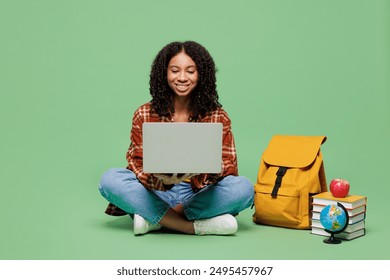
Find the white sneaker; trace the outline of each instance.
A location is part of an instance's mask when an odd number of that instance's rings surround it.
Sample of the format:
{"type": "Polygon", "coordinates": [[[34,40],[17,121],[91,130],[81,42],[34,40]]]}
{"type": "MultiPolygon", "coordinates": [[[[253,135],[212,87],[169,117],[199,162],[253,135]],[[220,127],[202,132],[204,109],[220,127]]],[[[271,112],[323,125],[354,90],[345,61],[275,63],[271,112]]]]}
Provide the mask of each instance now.
{"type": "Polygon", "coordinates": [[[200,220],[195,220],[194,223],[195,235],[228,235],[233,234],[237,231],[238,225],[235,217],[229,214],[226,214],[218,216],[212,218],[200,220]]]}
{"type": "Polygon", "coordinates": [[[151,231],[155,231],[161,229],[162,226],[158,224],[157,225],[153,225],[147,221],[141,216],[137,214],[134,214],[133,222],[134,230],[134,235],[141,235],[151,231]]]}

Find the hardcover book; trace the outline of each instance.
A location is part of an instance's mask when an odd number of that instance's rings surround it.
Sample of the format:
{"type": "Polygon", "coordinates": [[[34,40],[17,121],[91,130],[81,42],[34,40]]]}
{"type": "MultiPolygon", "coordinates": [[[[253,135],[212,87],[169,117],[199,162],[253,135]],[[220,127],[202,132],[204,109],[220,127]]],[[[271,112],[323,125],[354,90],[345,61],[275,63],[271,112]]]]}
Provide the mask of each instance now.
{"type": "MultiPolygon", "coordinates": [[[[363,205],[353,209],[347,209],[346,207],[348,214],[348,216],[351,217],[355,216],[362,213],[366,211],[366,205],[363,205]]],[[[325,205],[314,205],[313,203],[313,207],[312,211],[315,212],[320,212],[323,211],[321,210],[327,206],[325,205]]]]}
{"type": "MultiPolygon", "coordinates": [[[[349,218],[349,224],[353,224],[361,221],[365,219],[366,215],[366,212],[364,212],[357,215],[350,217],[349,218]]],[[[315,220],[320,220],[320,212],[312,212],[312,223],[315,220]]]]}
{"type": "MultiPolygon", "coordinates": [[[[366,232],[365,228],[358,230],[350,233],[344,232],[336,234],[335,233],[335,237],[346,240],[352,240],[359,237],[364,236],[366,232]]],[[[326,232],[325,230],[321,228],[317,228],[313,227],[311,233],[316,235],[329,236],[330,236],[330,233],[326,232]]]]}
{"type": "MultiPolygon", "coordinates": [[[[344,232],[349,233],[356,232],[354,231],[360,230],[365,228],[365,220],[360,220],[362,221],[353,224],[349,224],[345,230],[344,232]]],[[[312,228],[318,228],[325,229],[319,220],[313,220],[312,223],[312,228]]]]}
{"type": "Polygon", "coordinates": [[[350,209],[354,209],[365,204],[366,206],[367,198],[366,196],[356,195],[349,195],[343,198],[334,197],[331,192],[324,192],[313,196],[313,205],[320,205],[337,204],[337,202],[341,203],[345,208],[350,209]]]}

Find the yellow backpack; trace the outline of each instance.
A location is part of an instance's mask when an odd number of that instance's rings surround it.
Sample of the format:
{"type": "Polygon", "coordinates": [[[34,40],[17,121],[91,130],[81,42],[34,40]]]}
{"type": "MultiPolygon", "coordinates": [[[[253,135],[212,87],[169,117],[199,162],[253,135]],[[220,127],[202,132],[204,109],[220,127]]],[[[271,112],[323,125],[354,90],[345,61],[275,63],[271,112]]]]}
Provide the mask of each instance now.
{"type": "Polygon", "coordinates": [[[257,182],[255,185],[255,201],[254,199],[255,212],[253,216],[253,223],[299,229],[309,229],[311,225],[311,196],[322,192],[327,191],[327,186],[322,156],[320,146],[328,139],[324,136],[298,136],[276,135],[272,138],[262,156],[258,173],[257,182]]]}

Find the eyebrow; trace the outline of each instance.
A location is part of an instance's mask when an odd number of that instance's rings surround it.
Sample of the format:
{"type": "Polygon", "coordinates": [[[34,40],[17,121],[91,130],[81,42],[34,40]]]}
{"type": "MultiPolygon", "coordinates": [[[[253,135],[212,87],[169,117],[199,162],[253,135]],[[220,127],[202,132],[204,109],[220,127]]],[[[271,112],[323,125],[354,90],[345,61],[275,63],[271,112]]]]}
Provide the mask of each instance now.
{"type": "MultiPolygon", "coordinates": [[[[171,68],[176,67],[177,68],[181,68],[179,66],[175,65],[170,65],[167,67],[171,68]]],[[[190,65],[186,67],[187,69],[192,67],[196,68],[196,65],[190,65]]]]}

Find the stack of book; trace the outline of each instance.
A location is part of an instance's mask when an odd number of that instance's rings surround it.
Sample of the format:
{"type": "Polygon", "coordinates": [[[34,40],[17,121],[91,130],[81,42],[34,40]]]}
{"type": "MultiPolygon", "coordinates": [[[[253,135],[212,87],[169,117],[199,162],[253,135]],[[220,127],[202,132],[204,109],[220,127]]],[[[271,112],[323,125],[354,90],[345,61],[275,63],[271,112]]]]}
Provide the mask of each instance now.
{"type": "Polygon", "coordinates": [[[341,203],[347,210],[349,219],[349,223],[347,227],[344,232],[335,235],[335,237],[346,240],[351,240],[361,236],[365,236],[365,224],[367,201],[367,197],[358,195],[349,195],[343,198],[339,198],[335,197],[329,192],[324,192],[313,196],[312,207],[313,205],[312,214],[312,228],[311,233],[316,235],[329,236],[331,235],[325,231],[320,221],[320,213],[324,207],[330,204],[334,204],[341,203]]]}

